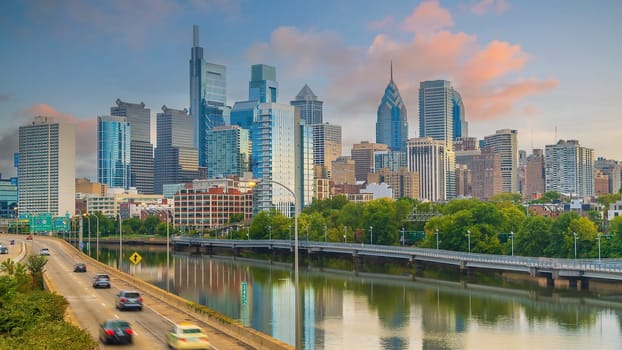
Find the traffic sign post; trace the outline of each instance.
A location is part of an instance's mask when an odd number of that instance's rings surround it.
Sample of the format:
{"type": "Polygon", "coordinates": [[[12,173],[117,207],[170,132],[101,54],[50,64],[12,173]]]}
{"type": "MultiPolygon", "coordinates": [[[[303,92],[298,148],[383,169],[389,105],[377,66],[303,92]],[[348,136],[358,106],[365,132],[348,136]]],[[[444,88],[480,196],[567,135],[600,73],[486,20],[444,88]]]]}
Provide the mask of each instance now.
{"type": "Polygon", "coordinates": [[[142,257],[136,252],[134,252],[129,258],[130,262],[131,262],[135,265],[139,263],[142,259],[142,257]]]}

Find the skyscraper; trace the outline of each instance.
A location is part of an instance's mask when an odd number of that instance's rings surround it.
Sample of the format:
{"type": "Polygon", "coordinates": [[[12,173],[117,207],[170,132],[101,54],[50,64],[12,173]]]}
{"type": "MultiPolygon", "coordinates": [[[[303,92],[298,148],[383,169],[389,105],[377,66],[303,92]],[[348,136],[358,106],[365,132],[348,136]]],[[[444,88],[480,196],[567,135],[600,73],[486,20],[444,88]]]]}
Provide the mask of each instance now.
{"type": "Polygon", "coordinates": [[[519,192],[519,160],[518,139],[517,130],[503,129],[501,130],[497,130],[495,134],[488,136],[484,138],[487,147],[491,148],[493,152],[499,155],[503,185],[502,192],[515,193],[519,192]]]}
{"type": "Polygon", "coordinates": [[[452,99],[453,111],[453,126],[454,124],[453,140],[457,140],[459,138],[464,138],[468,137],[468,123],[465,118],[465,111],[463,102],[461,96],[457,91],[452,89],[453,93],[452,99]]]}
{"type": "Polygon", "coordinates": [[[151,133],[151,112],[149,108],[145,108],[145,104],[141,102],[140,104],[124,102],[117,98],[116,103],[116,107],[111,107],[111,115],[116,116],[125,117],[130,126],[130,160],[131,186],[136,187],[139,192],[145,194],[154,194],[154,177],[153,146],[150,141],[151,133]]]}
{"type": "Polygon", "coordinates": [[[544,153],[542,149],[533,149],[533,153],[527,158],[526,173],[526,188],[524,196],[529,199],[538,199],[545,192],[545,180],[544,157],[544,153]]]}
{"type": "Polygon", "coordinates": [[[546,145],[545,152],[545,191],[555,191],[573,197],[579,197],[592,196],[594,193],[594,150],[592,149],[580,146],[578,140],[559,140],[557,144],[553,145],[546,145]]]}
{"type": "Polygon", "coordinates": [[[203,48],[199,46],[199,26],[193,25],[193,46],[191,50],[190,69],[190,114],[193,118],[194,130],[192,137],[193,143],[193,147],[197,148],[199,156],[199,164],[204,167],[207,161],[206,156],[207,152],[206,145],[206,132],[214,127],[225,125],[229,116],[230,108],[226,106],[226,66],[208,62],[204,59],[203,48]]]}
{"type": "Polygon", "coordinates": [[[300,116],[304,121],[308,125],[320,124],[323,123],[323,102],[317,99],[318,98],[309,87],[306,83],[296,97],[297,98],[289,103],[296,107],[300,112],[300,116]]]}
{"type": "Polygon", "coordinates": [[[229,125],[214,128],[207,133],[208,154],[207,173],[207,178],[234,176],[243,176],[244,172],[249,171],[249,163],[251,152],[249,133],[249,129],[244,129],[236,125],[229,125]]]}
{"type": "Polygon", "coordinates": [[[163,184],[173,184],[186,182],[190,182],[198,177],[198,153],[196,148],[192,146],[193,120],[186,109],[182,110],[171,109],[163,105],[162,112],[157,114],[157,146],[155,150],[155,193],[162,194],[163,184]]]}
{"type": "Polygon", "coordinates": [[[18,198],[20,216],[47,213],[54,215],[75,215],[75,126],[68,124],[55,123],[50,117],[37,116],[31,124],[19,128],[18,198]]]}
{"type": "Polygon", "coordinates": [[[314,157],[313,164],[320,165],[324,167],[328,173],[328,177],[331,177],[332,162],[342,155],[342,126],[326,123],[325,123],[311,125],[313,129],[313,155],[314,157]]]}
{"type": "Polygon", "coordinates": [[[251,67],[251,79],[249,82],[249,100],[255,100],[261,103],[277,103],[278,83],[276,80],[276,69],[275,67],[263,64],[257,64],[252,66],[251,67]]]}
{"type": "Polygon", "coordinates": [[[370,143],[367,141],[362,141],[360,144],[353,144],[351,151],[351,157],[355,162],[355,177],[356,181],[366,181],[369,173],[373,173],[376,169],[375,164],[375,153],[378,151],[388,151],[388,146],[384,144],[370,143]]]}
{"type": "Polygon", "coordinates": [[[107,185],[112,188],[119,188],[128,189],[131,185],[131,164],[130,160],[131,138],[130,124],[125,117],[111,116],[99,116],[97,119],[97,153],[98,175],[98,182],[107,185]]]}
{"type": "Polygon", "coordinates": [[[445,158],[448,155],[445,149],[446,143],[442,141],[435,140],[429,137],[423,138],[412,138],[408,140],[407,156],[408,170],[419,174],[419,194],[421,199],[427,199],[431,201],[440,201],[448,199],[446,191],[447,187],[445,183],[447,179],[445,171],[447,162],[445,158]]]}
{"type": "Polygon", "coordinates": [[[407,111],[397,87],[393,80],[393,72],[391,63],[390,81],[386,88],[377,111],[376,134],[376,143],[381,144],[385,144],[393,151],[405,152],[408,138],[408,130],[407,111]]]}

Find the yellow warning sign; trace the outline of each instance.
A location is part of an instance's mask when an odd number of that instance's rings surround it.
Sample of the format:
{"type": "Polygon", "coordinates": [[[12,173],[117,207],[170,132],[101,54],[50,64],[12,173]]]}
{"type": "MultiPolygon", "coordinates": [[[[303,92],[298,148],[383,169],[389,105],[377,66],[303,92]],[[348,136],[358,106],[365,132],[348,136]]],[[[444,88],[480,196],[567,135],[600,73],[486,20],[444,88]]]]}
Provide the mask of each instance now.
{"type": "Polygon", "coordinates": [[[137,264],[142,260],[142,257],[136,252],[134,252],[129,258],[132,263],[136,265],[137,264]]]}

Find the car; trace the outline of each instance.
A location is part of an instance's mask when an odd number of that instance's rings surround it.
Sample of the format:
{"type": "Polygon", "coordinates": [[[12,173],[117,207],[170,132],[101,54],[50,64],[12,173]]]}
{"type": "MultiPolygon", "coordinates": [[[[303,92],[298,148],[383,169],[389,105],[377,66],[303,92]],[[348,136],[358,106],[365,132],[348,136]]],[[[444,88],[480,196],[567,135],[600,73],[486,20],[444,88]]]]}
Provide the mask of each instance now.
{"type": "Polygon", "coordinates": [[[32,235],[28,235],[26,238],[26,240],[33,240],[33,236],[32,235]]]}
{"type": "Polygon", "coordinates": [[[104,320],[99,326],[99,338],[103,344],[119,343],[122,344],[132,344],[132,337],[134,333],[129,323],[129,322],[117,319],[111,319],[109,320],[104,320]]]}
{"type": "Polygon", "coordinates": [[[75,263],[74,266],[74,272],[87,272],[87,267],[85,263],[75,263]]]}
{"type": "Polygon", "coordinates": [[[167,334],[167,343],[170,348],[177,349],[210,349],[210,344],[207,335],[203,332],[201,328],[193,324],[185,322],[175,325],[167,334]]]}
{"type": "Polygon", "coordinates": [[[96,274],[93,278],[92,283],[93,288],[111,288],[110,278],[108,274],[98,273],[100,274],[96,274]]]}
{"type": "Polygon", "coordinates": [[[49,256],[50,254],[49,249],[47,248],[42,248],[41,250],[40,248],[40,253],[38,253],[42,256],[49,256]]]}
{"type": "Polygon", "coordinates": [[[0,246],[0,254],[8,254],[8,248],[4,246],[0,246]]]}
{"type": "Polygon", "coordinates": [[[116,308],[122,311],[128,309],[135,309],[141,311],[143,306],[143,299],[138,291],[130,290],[124,290],[116,295],[116,308]]]}
{"type": "Polygon", "coordinates": [[[10,245],[14,245],[15,244],[15,240],[13,239],[12,238],[9,242],[10,245]]]}

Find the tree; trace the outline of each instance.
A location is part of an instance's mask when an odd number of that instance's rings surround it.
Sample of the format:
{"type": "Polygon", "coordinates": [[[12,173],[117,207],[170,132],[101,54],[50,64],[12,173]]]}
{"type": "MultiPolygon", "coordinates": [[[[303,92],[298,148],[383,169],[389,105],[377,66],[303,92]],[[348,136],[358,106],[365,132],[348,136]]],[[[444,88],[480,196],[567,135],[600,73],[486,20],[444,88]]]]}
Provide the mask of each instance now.
{"type": "Polygon", "coordinates": [[[154,234],[156,230],[156,227],[160,224],[160,220],[161,221],[159,217],[155,215],[150,215],[142,222],[142,226],[143,226],[147,234],[154,234]]]}
{"type": "Polygon", "coordinates": [[[545,256],[545,249],[550,241],[552,224],[550,219],[538,216],[531,216],[527,218],[514,237],[514,245],[515,255],[535,257],[545,256]]]}
{"type": "Polygon", "coordinates": [[[26,266],[32,277],[32,283],[33,289],[43,289],[43,274],[44,268],[48,261],[44,256],[34,255],[30,255],[26,264],[26,266]]]}

